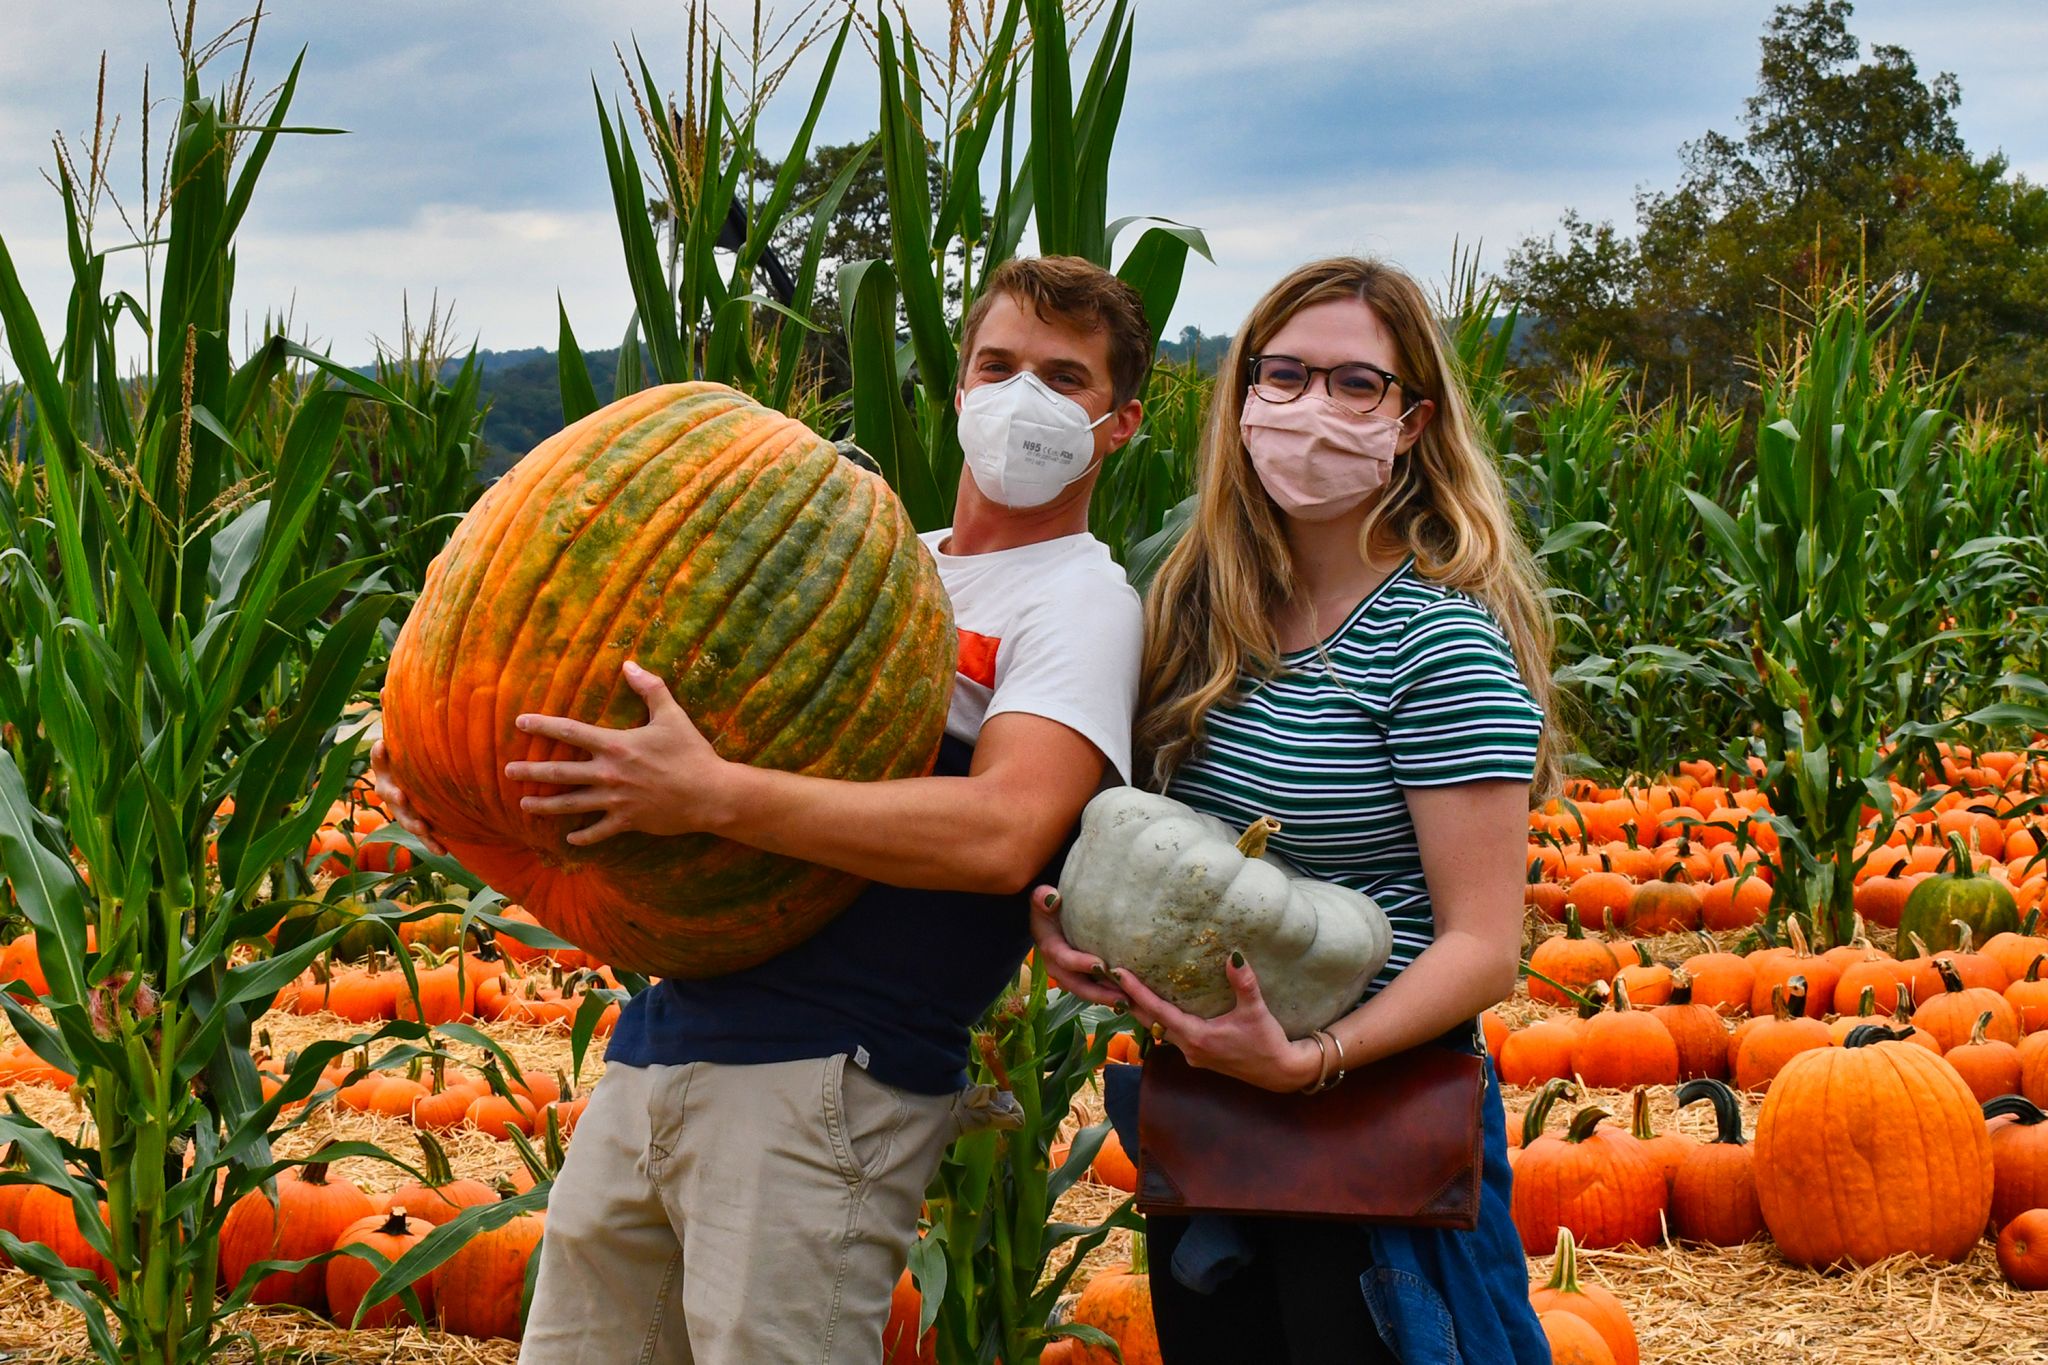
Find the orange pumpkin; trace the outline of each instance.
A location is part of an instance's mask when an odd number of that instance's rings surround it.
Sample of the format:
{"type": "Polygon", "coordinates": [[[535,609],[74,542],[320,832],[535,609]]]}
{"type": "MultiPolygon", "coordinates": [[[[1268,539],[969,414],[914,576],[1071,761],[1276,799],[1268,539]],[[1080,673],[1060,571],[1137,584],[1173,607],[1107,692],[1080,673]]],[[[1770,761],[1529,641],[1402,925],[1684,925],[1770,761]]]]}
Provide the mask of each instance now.
{"type": "MultiPolygon", "coordinates": [[[[244,1194],[229,1211],[218,1239],[222,1284],[232,1290],[255,1263],[265,1260],[300,1260],[329,1251],[347,1227],[372,1213],[369,1198],[352,1182],[329,1179],[326,1163],[311,1163],[277,1176],[275,1204],[260,1189],[244,1194]]],[[[258,1279],[249,1301],[256,1304],[293,1304],[322,1312],[326,1307],[324,1264],[295,1271],[272,1271],[258,1279]]]]}
{"type": "MultiPolygon", "coordinates": [[[[388,1327],[411,1317],[401,1297],[395,1294],[375,1304],[363,1304],[364,1297],[382,1272],[371,1261],[351,1255],[338,1255],[326,1262],[326,1291],[332,1317],[339,1324],[366,1327],[388,1327]]],[[[425,1238],[433,1226],[422,1219],[409,1217],[403,1206],[393,1204],[388,1213],[368,1215],[347,1227],[334,1245],[336,1249],[361,1245],[395,1262],[425,1238]]],[[[429,1322],[434,1311],[432,1275],[412,1283],[429,1322]]]]}
{"type": "MultiPolygon", "coordinates": [[[[1134,1243],[1132,1264],[1127,1268],[1100,1273],[1090,1280],[1072,1307],[1070,1323],[1098,1328],[1118,1343],[1124,1365],[1161,1365],[1161,1353],[1153,1318],[1151,1294],[1143,1238],[1134,1243]]],[[[1111,1365],[1112,1353],[1089,1346],[1075,1358],[1093,1365],[1111,1365]]]]}
{"type": "Polygon", "coordinates": [[[1661,1172],[1648,1153],[1628,1133],[1601,1124],[1610,1117],[1599,1108],[1580,1109],[1562,1138],[1541,1132],[1550,1106],[1564,1092],[1560,1082],[1548,1082],[1525,1115],[1524,1142],[1515,1170],[1512,1214],[1526,1250],[1533,1254],[1554,1244],[1559,1228],[1570,1227],[1582,1246],[1601,1247],[1635,1243],[1649,1245],[1658,1240],[1668,1195],[1661,1172]]]}
{"type": "Polygon", "coordinates": [[[2048,1289],[2048,1209],[2037,1208],[2024,1211],[2014,1217],[1999,1233],[1996,1247],[1998,1263],[2007,1280],[2017,1288],[2029,1291],[2048,1289]]]}
{"type": "Polygon", "coordinates": [[[1646,944],[1637,942],[1632,945],[1637,960],[1618,969],[1615,979],[1617,986],[1625,984],[1632,1004],[1638,1008],[1648,1008],[1664,1004],[1670,999],[1672,987],[1672,968],[1652,959],[1646,944]]]}
{"type": "Polygon", "coordinates": [[[1497,1063],[1503,1084],[1516,1087],[1535,1087],[1550,1079],[1570,1079],[1572,1075],[1572,1054],[1578,1035],[1571,1026],[1557,1020],[1541,1020],[1511,1032],[1498,1052],[1497,1063]]]}
{"type": "Polygon", "coordinates": [[[1724,1078],[1728,1071],[1728,1030],[1721,1015],[1706,1005],[1694,1001],[1692,980],[1688,971],[1682,967],[1674,971],[1671,1001],[1650,1011],[1672,1037],[1679,1054],[1679,1079],[1724,1078]]]}
{"type": "Polygon", "coordinates": [[[1756,967],[1743,956],[1718,950],[1712,939],[1702,934],[1703,952],[1688,957],[1682,964],[1692,979],[1692,996],[1695,1001],[1708,1006],[1724,1016],[1748,1016],[1755,991],[1756,967]]]}
{"type": "Polygon", "coordinates": [[[1530,1291],[1530,1303],[1540,1316],[1555,1313],[1567,1313],[1586,1322],[1604,1343],[1617,1365],[1640,1365],[1640,1348],[1634,1329],[1624,1306],[1612,1293],[1596,1285],[1582,1284],[1578,1277],[1578,1249],[1569,1228],[1559,1228],[1552,1273],[1547,1283],[1530,1291]]]}
{"type": "Polygon", "coordinates": [[[1732,1089],[1717,1080],[1688,1081],[1677,1090],[1680,1107],[1705,1099],[1714,1105],[1718,1132],[1711,1142],[1694,1145],[1685,1155],[1672,1178],[1671,1221],[1675,1236],[1718,1246],[1736,1246],[1757,1236],[1765,1227],[1757,1194],[1754,1150],[1743,1141],[1741,1105],[1732,1089]]]}
{"type": "Polygon", "coordinates": [[[1103,1142],[1090,1166],[1090,1175],[1098,1183],[1127,1192],[1135,1192],[1137,1185],[1137,1170],[1132,1160],[1126,1153],[1116,1132],[1112,1129],[1105,1133],[1103,1142]]]}
{"type": "Polygon", "coordinates": [[[498,1227],[475,1235],[430,1275],[434,1314],[441,1330],[475,1338],[519,1340],[522,1333],[521,1300],[531,1258],[537,1250],[544,1230],[544,1214],[530,1211],[516,1215],[498,1227]]]}
{"type": "Polygon", "coordinates": [[[2001,1096],[2019,1093],[2021,1066],[2017,1050],[2012,1043],[1987,1038],[1986,1031],[1992,1020],[1990,1012],[1985,1010],[1979,1017],[1967,1042],[1946,1052],[1945,1057],[1970,1088],[1980,1104],[2001,1096]]]}
{"type": "Polygon", "coordinates": [[[1625,919],[1628,932],[1635,935],[1658,935],[1699,929],[1702,921],[1702,899],[1700,891],[1684,878],[1684,872],[1675,870],[1671,875],[1673,880],[1658,879],[1646,881],[1633,889],[1625,919]]]}
{"type": "Polygon", "coordinates": [[[1616,1365],[1612,1349],[1594,1326],[1575,1314],[1558,1309],[1539,1314],[1539,1321],[1550,1348],[1552,1365],[1616,1365]]]}
{"type": "Polygon", "coordinates": [[[1793,976],[1788,986],[1774,987],[1772,1001],[1773,1016],[1756,1020],[1732,1054],[1732,1069],[1738,1089],[1753,1092],[1767,1089],[1786,1064],[1799,1053],[1831,1046],[1832,1041],[1826,1025],[1801,1013],[1805,992],[1804,978],[1793,976]]]}
{"type": "Polygon", "coordinates": [[[2048,1207],[2048,1128],[2041,1108],[2019,1094],[1998,1096],[1983,1105],[1993,1158],[1994,1184],[1989,1227],[1999,1229],[2029,1208],[2048,1207]]]}
{"type": "Polygon", "coordinates": [[[2016,1045],[2021,1037],[2017,1015],[1999,991],[1986,987],[1966,987],[1952,959],[1936,958],[1934,965],[1945,989],[1922,1002],[1914,1012],[1915,1023],[1933,1036],[1945,1052],[1969,1042],[1980,1014],[1988,1012],[1993,1016],[1986,1036],[2016,1045]]]}
{"type": "Polygon", "coordinates": [[[496,1194],[481,1180],[455,1177],[444,1148],[430,1133],[422,1131],[414,1134],[423,1152],[423,1179],[411,1179],[392,1191],[392,1204],[404,1206],[416,1220],[437,1226],[450,1221],[465,1208],[495,1202],[496,1194]]]}
{"type": "Polygon", "coordinates": [[[1572,1050],[1572,1069],[1587,1086],[1597,1088],[1622,1088],[1640,1085],[1675,1084],[1678,1078],[1679,1058],[1676,1044],[1664,1026],[1649,1012],[1632,1008],[1626,984],[1618,979],[1614,985],[1612,1010],[1604,1010],[1587,1020],[1572,1050]]]}
{"type": "Polygon", "coordinates": [[[1610,982],[1620,967],[1613,953],[1605,943],[1585,937],[1576,905],[1567,907],[1565,932],[1540,943],[1530,956],[1528,989],[1532,999],[1560,1006],[1577,1004],[1566,991],[1584,992],[1595,982],[1610,982]]]}
{"type": "Polygon", "coordinates": [[[1817,1268],[1841,1261],[1864,1265],[1904,1251],[1951,1262],[1965,1256],[1983,1234],[1993,1195],[1991,1143],[1981,1111],[1955,1069],[1924,1049],[1893,1040],[1891,1030],[1871,1025],[1853,1032],[1843,1047],[1820,1049],[1791,1058],[1770,1089],[1757,1122],[1756,1161],[1759,1201],[1769,1230],[1788,1261],[1817,1268]],[[1884,1217],[1870,1217],[1869,1191],[1883,1191],[1884,1217]]]}

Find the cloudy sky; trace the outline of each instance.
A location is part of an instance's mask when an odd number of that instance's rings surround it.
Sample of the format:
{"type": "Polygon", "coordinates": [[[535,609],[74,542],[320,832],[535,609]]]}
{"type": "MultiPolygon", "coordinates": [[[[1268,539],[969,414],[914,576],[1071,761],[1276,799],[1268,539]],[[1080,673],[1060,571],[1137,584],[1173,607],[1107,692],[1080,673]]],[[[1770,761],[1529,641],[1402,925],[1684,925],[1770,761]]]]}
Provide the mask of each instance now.
{"type": "MultiPolygon", "coordinates": [[[[1489,266],[1525,235],[1550,229],[1564,207],[1627,220],[1636,188],[1674,182],[1679,144],[1707,129],[1736,130],[1769,0],[1136,0],[1138,54],[1112,173],[1112,212],[1161,214],[1206,228],[1217,263],[1193,262],[1173,324],[1231,331],[1255,295],[1289,266],[1316,255],[1355,250],[1391,256],[1428,277],[1442,276],[1455,240],[1481,244],[1489,266]]],[[[351,362],[397,331],[402,299],[454,301],[460,331],[495,349],[553,344],[558,289],[586,345],[611,344],[629,313],[590,93],[623,94],[611,44],[638,40],[661,80],[681,82],[684,5],[673,0],[276,0],[259,45],[258,68],[276,79],[302,46],[309,53],[292,121],[347,128],[348,136],[287,139],[274,157],[240,241],[238,303],[253,317],[290,310],[295,326],[351,362]]],[[[89,133],[98,53],[107,51],[109,107],[125,113],[114,184],[131,191],[137,177],[136,109],[145,65],[162,84],[175,59],[165,7],[156,0],[6,0],[6,41],[0,44],[0,230],[49,329],[56,330],[65,286],[58,200],[38,176],[50,164],[52,132],[89,133]]],[[[1959,123],[1973,151],[2003,150],[2030,179],[2048,179],[2048,5],[2035,0],[1859,0],[1852,28],[1867,42],[1905,45],[1926,73],[1953,71],[1964,90],[1959,123]]],[[[864,53],[851,51],[819,136],[850,141],[875,127],[876,81],[864,53]]],[[[771,107],[763,143],[785,143],[802,108],[796,94],[771,107]]],[[[943,38],[943,0],[909,0],[919,29],[943,38]]],[[[713,0],[714,9],[742,31],[752,10],[746,0],[713,0]]],[[[202,0],[201,27],[222,27],[240,8],[202,0]]],[[[111,210],[102,217],[103,245],[121,239],[111,210]]]]}

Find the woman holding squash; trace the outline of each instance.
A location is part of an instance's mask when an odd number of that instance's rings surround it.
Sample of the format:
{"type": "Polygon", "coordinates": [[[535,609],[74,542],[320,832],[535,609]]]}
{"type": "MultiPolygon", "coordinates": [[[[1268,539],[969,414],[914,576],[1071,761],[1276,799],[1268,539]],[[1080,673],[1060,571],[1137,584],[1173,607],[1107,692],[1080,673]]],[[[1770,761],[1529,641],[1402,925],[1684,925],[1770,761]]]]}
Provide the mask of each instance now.
{"type": "MultiPolygon", "coordinates": [[[[1311,1035],[1290,1038],[1239,950],[1225,969],[1236,1004],[1211,1019],[1177,1008],[1121,964],[1079,950],[1062,935],[1057,891],[1035,895],[1037,950],[1064,989],[1128,1011],[1201,1073],[1229,1077],[1247,1115],[1269,1094],[1326,1089],[1365,1065],[1446,1048],[1476,1054],[1475,1016],[1511,992],[1518,973],[1527,813],[1533,785],[1554,780],[1556,736],[1545,726],[1551,632],[1537,578],[1435,316],[1414,280],[1384,263],[1342,257],[1303,265],[1267,292],[1239,331],[1212,398],[1192,524],[1151,585],[1137,742],[1142,783],[1239,830],[1276,820],[1267,846],[1308,877],[1365,892],[1387,913],[1393,950],[1354,1008],[1311,1035]]],[[[1483,1089],[1471,1153],[1482,1177],[1464,1230],[1324,1217],[1151,1217],[1148,1228],[1162,1356],[1169,1365],[1275,1357],[1276,1334],[1290,1362],[1548,1361],[1546,1341],[1528,1304],[1525,1262],[1512,1222],[1499,1083],[1482,1055],[1468,1095],[1483,1089]]],[[[1401,1163],[1363,1143],[1346,1149],[1374,1169],[1401,1163]]],[[[1177,908],[1123,906],[1117,912],[1171,916],[1177,908]]],[[[1147,1075],[1147,1139],[1158,1112],[1147,1075]]],[[[1190,1146],[1227,1146],[1205,1132],[1190,1146]]]]}

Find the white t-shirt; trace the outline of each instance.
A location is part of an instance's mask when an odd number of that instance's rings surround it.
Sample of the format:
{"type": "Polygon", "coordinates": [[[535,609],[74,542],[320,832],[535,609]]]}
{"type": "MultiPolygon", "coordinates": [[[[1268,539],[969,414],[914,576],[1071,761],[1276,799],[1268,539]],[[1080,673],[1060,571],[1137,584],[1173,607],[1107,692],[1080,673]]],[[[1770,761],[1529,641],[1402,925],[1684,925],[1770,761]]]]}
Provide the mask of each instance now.
{"type": "Polygon", "coordinates": [[[972,745],[988,717],[1013,712],[1042,716],[1076,731],[1100,749],[1122,781],[1130,780],[1131,732],[1137,698],[1143,627],[1140,600],[1104,544],[1086,533],[964,557],[941,552],[951,528],[922,534],[950,598],[960,639],[960,655],[947,732],[972,745]]]}

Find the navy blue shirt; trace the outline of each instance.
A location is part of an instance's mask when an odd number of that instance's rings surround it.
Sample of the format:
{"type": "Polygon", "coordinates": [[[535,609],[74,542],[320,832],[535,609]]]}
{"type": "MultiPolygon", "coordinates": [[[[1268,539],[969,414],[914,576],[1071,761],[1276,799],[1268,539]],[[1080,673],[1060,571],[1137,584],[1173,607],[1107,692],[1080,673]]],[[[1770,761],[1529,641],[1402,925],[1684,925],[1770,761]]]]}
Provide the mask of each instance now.
{"type": "MultiPolygon", "coordinates": [[[[1011,984],[1030,944],[1028,893],[995,895],[903,888],[875,883],[812,938],[755,967],[718,977],[658,982],[626,1005],[606,1053],[607,1064],[674,1065],[697,1061],[753,1065],[850,1054],[878,1081],[920,1094],[948,1094],[965,1086],[969,1031],[991,1003],[1011,984]]],[[[942,743],[934,775],[967,776],[974,748],[949,734],[942,743]]],[[[1041,881],[1056,881],[1063,850],[1041,881]]]]}

